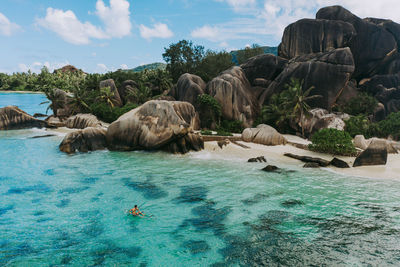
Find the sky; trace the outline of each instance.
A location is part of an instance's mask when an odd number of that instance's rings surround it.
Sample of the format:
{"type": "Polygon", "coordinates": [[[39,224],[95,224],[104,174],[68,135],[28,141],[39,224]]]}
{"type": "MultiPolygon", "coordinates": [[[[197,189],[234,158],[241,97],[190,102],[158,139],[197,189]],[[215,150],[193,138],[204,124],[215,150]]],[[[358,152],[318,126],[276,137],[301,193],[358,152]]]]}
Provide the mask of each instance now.
{"type": "Polygon", "coordinates": [[[277,46],[280,42],[284,28],[289,24],[303,18],[314,18],[319,8],[332,5],[341,5],[361,17],[371,17],[388,18],[400,23],[400,13],[397,8],[399,0],[239,0],[1,0],[0,9],[0,72],[10,73],[31,70],[38,73],[44,65],[51,70],[70,64],[90,73],[97,72],[102,73],[119,69],[133,68],[140,65],[156,62],[163,62],[162,55],[164,48],[183,39],[192,40],[194,44],[202,45],[207,49],[232,51],[253,44],[277,46]]]}

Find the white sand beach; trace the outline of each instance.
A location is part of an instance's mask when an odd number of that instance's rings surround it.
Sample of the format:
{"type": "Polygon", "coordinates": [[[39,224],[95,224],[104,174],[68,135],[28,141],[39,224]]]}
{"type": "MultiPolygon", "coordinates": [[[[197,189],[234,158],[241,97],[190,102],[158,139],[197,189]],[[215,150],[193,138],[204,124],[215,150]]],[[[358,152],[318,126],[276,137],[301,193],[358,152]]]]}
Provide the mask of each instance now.
{"type": "MultiPolygon", "coordinates": [[[[267,164],[276,165],[278,168],[281,165],[291,165],[301,167],[306,163],[284,156],[283,153],[291,153],[302,156],[318,157],[328,160],[332,160],[334,156],[327,154],[323,154],[297,148],[291,145],[267,146],[253,143],[249,143],[240,141],[240,143],[251,148],[247,149],[231,143],[221,149],[216,142],[205,142],[205,151],[211,153],[213,158],[217,158],[230,160],[240,160],[246,162],[250,158],[261,156],[264,156],[268,162],[267,164]]],[[[366,166],[354,168],[343,169],[329,166],[326,171],[333,171],[345,175],[370,178],[400,179],[400,154],[388,154],[388,163],[384,166],[366,166]]],[[[285,135],[288,140],[292,142],[299,143],[308,144],[308,141],[295,136],[285,135]]],[[[352,166],[356,157],[344,157],[338,156],[337,158],[344,160],[351,166],[352,166]]]]}

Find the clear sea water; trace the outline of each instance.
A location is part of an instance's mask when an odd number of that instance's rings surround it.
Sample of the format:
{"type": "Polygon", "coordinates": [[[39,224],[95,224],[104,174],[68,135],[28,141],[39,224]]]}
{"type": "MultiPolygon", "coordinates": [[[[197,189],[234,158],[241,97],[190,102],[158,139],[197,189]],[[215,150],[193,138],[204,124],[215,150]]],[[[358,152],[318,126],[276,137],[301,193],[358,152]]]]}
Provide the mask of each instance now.
{"type": "MultiPolygon", "coordinates": [[[[0,266],[264,266],[400,266],[400,180],[372,179],[342,176],[323,170],[305,170],[292,166],[279,166],[285,169],[280,173],[266,173],[259,171],[264,165],[215,158],[204,152],[181,156],[162,153],[100,151],[86,154],[67,155],[58,151],[62,136],[34,139],[29,137],[43,134],[45,130],[0,131],[0,266]],[[143,211],[151,216],[140,218],[129,217],[125,211],[135,204],[140,205],[143,211]]],[[[29,112],[42,112],[41,95],[15,95],[9,98],[16,102],[7,104],[30,103],[29,112]]],[[[0,103],[4,104],[4,95],[0,95],[0,103]]]]}

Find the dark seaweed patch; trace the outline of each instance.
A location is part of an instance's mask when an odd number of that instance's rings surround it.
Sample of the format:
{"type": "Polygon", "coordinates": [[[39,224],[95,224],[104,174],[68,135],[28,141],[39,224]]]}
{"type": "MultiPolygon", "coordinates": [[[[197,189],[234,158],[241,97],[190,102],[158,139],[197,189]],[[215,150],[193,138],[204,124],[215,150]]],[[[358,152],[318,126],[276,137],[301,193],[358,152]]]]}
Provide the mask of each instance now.
{"type": "Polygon", "coordinates": [[[287,200],[281,203],[282,206],[288,208],[300,205],[304,205],[305,203],[303,201],[296,199],[291,199],[287,200]]]}
{"type": "Polygon", "coordinates": [[[37,216],[41,216],[45,214],[45,212],[43,211],[37,211],[32,215],[37,216]]]}
{"type": "Polygon", "coordinates": [[[99,199],[99,197],[93,197],[89,200],[92,202],[97,202],[99,199]]]}
{"type": "Polygon", "coordinates": [[[65,194],[63,193],[70,194],[80,193],[89,189],[91,187],[85,186],[81,187],[70,187],[62,189],[57,193],[61,194],[65,194]]]}
{"type": "Polygon", "coordinates": [[[200,240],[191,240],[184,242],[182,245],[183,248],[186,248],[190,250],[191,254],[195,254],[202,253],[206,252],[210,250],[210,248],[206,241],[200,240]]]}
{"type": "Polygon", "coordinates": [[[200,202],[206,200],[207,195],[208,191],[206,187],[202,186],[183,186],[182,188],[181,186],[181,191],[180,196],[175,199],[178,203],[193,203],[200,202]]]}
{"type": "Polygon", "coordinates": [[[101,243],[105,244],[100,248],[91,252],[92,258],[93,256],[93,261],[94,265],[100,265],[104,264],[104,263],[107,258],[111,258],[120,254],[124,254],[125,255],[129,258],[135,258],[139,256],[141,252],[142,249],[139,247],[127,247],[129,248],[120,247],[116,245],[112,242],[107,240],[101,243]]]}
{"type": "Polygon", "coordinates": [[[29,192],[33,192],[40,193],[45,194],[43,193],[48,193],[52,192],[52,189],[46,185],[41,183],[33,186],[21,187],[12,187],[8,190],[6,194],[23,194],[29,192]]]}
{"type": "Polygon", "coordinates": [[[82,230],[85,234],[91,237],[97,237],[101,235],[104,231],[104,226],[97,220],[91,220],[88,225],[85,226],[82,230]]]}
{"type": "Polygon", "coordinates": [[[52,218],[48,217],[43,217],[45,218],[40,218],[36,220],[36,222],[41,223],[53,220],[52,218]]]}
{"type": "Polygon", "coordinates": [[[59,249],[64,249],[72,246],[81,245],[81,241],[80,243],[79,240],[73,239],[67,232],[63,231],[59,231],[55,237],[53,243],[54,248],[59,249]]]}
{"type": "Polygon", "coordinates": [[[97,219],[101,218],[102,215],[99,210],[90,210],[88,211],[81,211],[79,212],[79,216],[84,219],[97,219]]]}
{"type": "Polygon", "coordinates": [[[246,205],[253,205],[258,203],[265,199],[269,198],[270,196],[266,194],[262,193],[258,193],[253,196],[254,197],[248,198],[247,199],[240,201],[246,205]]]}
{"type": "Polygon", "coordinates": [[[95,184],[99,179],[100,178],[92,177],[88,177],[81,179],[81,182],[85,184],[95,184]]]}
{"type": "Polygon", "coordinates": [[[67,255],[63,257],[60,263],[60,264],[65,265],[69,264],[73,259],[71,256],[67,255]]]}
{"type": "Polygon", "coordinates": [[[14,205],[7,205],[9,206],[1,207],[0,208],[0,216],[4,215],[5,214],[9,211],[13,210],[14,209],[14,205]]]}
{"type": "Polygon", "coordinates": [[[158,199],[163,198],[168,196],[168,193],[157,186],[149,180],[147,180],[144,182],[135,182],[128,178],[123,178],[122,181],[124,185],[131,189],[136,191],[141,192],[146,199],[158,199]]]}
{"type": "Polygon", "coordinates": [[[60,200],[60,202],[56,204],[56,207],[60,208],[64,208],[68,206],[71,201],[70,199],[64,199],[60,200]]]}
{"type": "Polygon", "coordinates": [[[49,170],[46,170],[45,169],[44,174],[50,176],[54,176],[55,174],[55,170],[53,169],[47,169],[49,170]]]}

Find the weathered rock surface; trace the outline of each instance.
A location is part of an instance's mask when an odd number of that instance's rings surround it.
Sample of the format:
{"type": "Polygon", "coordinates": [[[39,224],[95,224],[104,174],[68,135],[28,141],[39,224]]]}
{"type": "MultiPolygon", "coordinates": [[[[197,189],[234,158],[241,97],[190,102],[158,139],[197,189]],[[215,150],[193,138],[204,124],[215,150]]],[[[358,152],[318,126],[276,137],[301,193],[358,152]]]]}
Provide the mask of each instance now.
{"type": "Polygon", "coordinates": [[[230,142],[228,139],[223,140],[217,141],[217,145],[222,149],[223,149],[223,147],[228,145],[230,142]]]}
{"type": "Polygon", "coordinates": [[[130,101],[131,102],[135,103],[137,99],[136,100],[135,94],[137,93],[138,89],[138,85],[135,81],[131,80],[127,80],[123,82],[122,83],[119,89],[118,87],[118,92],[122,102],[125,104],[130,101]]]}
{"type": "Polygon", "coordinates": [[[303,167],[304,168],[319,168],[320,166],[318,163],[314,162],[310,162],[306,163],[303,167]]]}
{"type": "MultiPolygon", "coordinates": [[[[349,48],[341,48],[322,53],[304,55],[291,59],[286,68],[271,84],[265,94],[279,93],[286,89],[287,84],[293,79],[304,80],[303,88],[306,89],[313,87],[315,88],[311,91],[311,95],[319,95],[323,97],[314,100],[309,103],[312,107],[318,107],[326,109],[330,109],[335,103],[346,87],[355,68],[352,54],[349,48]]],[[[262,99],[268,99],[270,96],[263,96],[262,99]]]]}
{"type": "Polygon", "coordinates": [[[331,162],[330,161],[330,165],[331,165],[338,168],[350,168],[350,167],[347,162],[346,162],[342,160],[337,158],[333,158],[331,162]]]}
{"type": "Polygon", "coordinates": [[[119,92],[117,88],[113,79],[106,79],[108,80],[101,81],[100,84],[100,89],[107,88],[108,86],[113,94],[113,96],[112,101],[114,105],[119,107],[123,106],[123,103],[119,94],[119,92]]]}
{"type": "Polygon", "coordinates": [[[284,69],[288,61],[286,59],[276,56],[272,54],[262,54],[264,55],[259,55],[251,58],[240,66],[243,70],[247,78],[253,86],[260,86],[260,83],[255,80],[260,78],[271,81],[275,79],[284,69]]]}
{"type": "Polygon", "coordinates": [[[239,67],[232,67],[208,83],[206,90],[207,93],[215,98],[221,105],[222,111],[222,115],[225,119],[241,121],[245,127],[250,127],[253,123],[260,109],[260,105],[255,96],[256,93],[252,88],[243,70],[239,67]]]}
{"type": "Polygon", "coordinates": [[[0,130],[10,130],[19,129],[32,128],[36,127],[39,128],[48,127],[47,122],[37,119],[23,111],[15,106],[8,106],[0,109],[0,130]]]}
{"type": "Polygon", "coordinates": [[[262,124],[257,126],[257,128],[247,128],[243,131],[242,136],[243,141],[256,143],[270,146],[281,145],[285,145],[287,142],[286,138],[283,136],[277,131],[272,127],[268,125],[267,125],[262,124]]]}
{"type": "Polygon", "coordinates": [[[317,19],[323,19],[347,22],[353,25],[357,33],[357,35],[350,42],[349,46],[353,54],[356,67],[354,74],[354,77],[358,79],[366,77],[370,77],[375,74],[379,73],[380,69],[390,62],[397,51],[397,44],[394,36],[383,27],[379,25],[363,20],[341,6],[330,6],[319,10],[316,16],[317,19]]]}
{"type": "Polygon", "coordinates": [[[65,124],[65,120],[62,120],[58,117],[56,117],[53,115],[50,116],[45,119],[45,120],[49,126],[54,127],[63,127],[67,126],[65,124]]]}
{"type": "Polygon", "coordinates": [[[279,170],[280,169],[276,166],[272,165],[269,165],[264,168],[262,170],[266,172],[275,172],[279,170]]]}
{"type": "Polygon", "coordinates": [[[325,160],[321,158],[312,157],[306,156],[301,156],[290,153],[285,153],[284,156],[299,160],[303,162],[310,163],[315,163],[319,164],[319,166],[323,167],[327,167],[330,163],[330,161],[325,160]]]}
{"type": "Polygon", "coordinates": [[[185,101],[190,103],[196,107],[197,105],[197,99],[198,95],[205,94],[206,84],[202,79],[202,78],[196,75],[185,73],[179,79],[176,86],[170,90],[170,95],[172,96],[178,101],[185,101]]]}
{"type": "MultiPolygon", "coordinates": [[[[338,130],[344,130],[345,126],[343,119],[347,115],[342,114],[338,114],[330,113],[324,109],[317,108],[310,110],[310,116],[305,118],[303,124],[304,131],[307,136],[312,134],[322,129],[329,128],[334,128],[338,130]]],[[[300,127],[299,130],[300,132],[300,127]]]]}
{"type": "Polygon", "coordinates": [[[147,102],[141,106],[123,115],[109,126],[107,133],[107,140],[109,149],[126,151],[135,150],[164,150],[175,153],[185,153],[191,150],[198,151],[204,148],[204,142],[200,135],[194,134],[192,130],[196,120],[195,116],[196,114],[193,105],[187,102],[157,101],[153,100],[147,102]]]}
{"type": "Polygon", "coordinates": [[[388,152],[387,149],[387,144],[385,140],[373,139],[372,139],[371,143],[366,150],[361,153],[356,159],[353,165],[353,167],[365,166],[376,165],[386,165],[387,161],[388,152]]]}
{"type": "Polygon", "coordinates": [[[363,135],[358,135],[354,137],[353,143],[355,147],[363,150],[367,149],[370,142],[367,141],[363,135]]]}
{"type": "Polygon", "coordinates": [[[247,161],[250,163],[261,162],[267,162],[267,161],[264,156],[260,156],[255,158],[251,158],[247,161]]]}
{"type": "Polygon", "coordinates": [[[67,119],[65,123],[66,127],[74,129],[84,129],[88,127],[101,127],[102,125],[101,121],[99,121],[95,115],[89,114],[77,114],[67,119]]]}
{"type": "Polygon", "coordinates": [[[69,96],[65,91],[55,88],[57,89],[53,89],[53,97],[55,101],[54,101],[52,105],[53,113],[56,117],[63,118],[69,117],[71,115],[72,111],[69,105],[69,96]]]}
{"type": "Polygon", "coordinates": [[[97,127],[91,127],[73,132],[66,135],[63,140],[59,147],[60,151],[71,154],[77,152],[77,151],[81,152],[85,152],[105,149],[107,147],[106,134],[106,129],[97,127]]]}
{"type": "Polygon", "coordinates": [[[356,35],[356,31],[352,24],[342,21],[318,19],[302,19],[286,27],[283,36],[282,41],[279,47],[279,55],[284,58],[290,59],[302,55],[321,52],[325,52],[333,49],[347,47],[350,45],[351,41],[356,35]]]}

